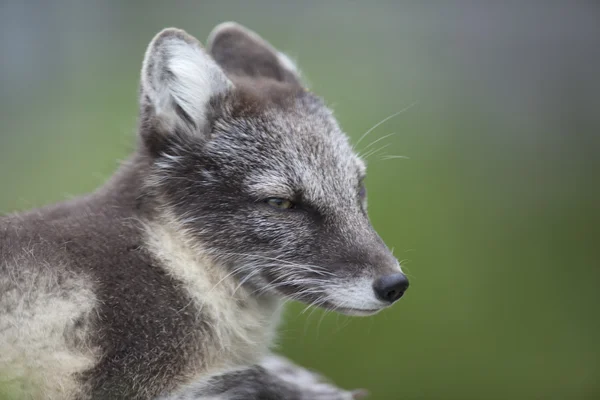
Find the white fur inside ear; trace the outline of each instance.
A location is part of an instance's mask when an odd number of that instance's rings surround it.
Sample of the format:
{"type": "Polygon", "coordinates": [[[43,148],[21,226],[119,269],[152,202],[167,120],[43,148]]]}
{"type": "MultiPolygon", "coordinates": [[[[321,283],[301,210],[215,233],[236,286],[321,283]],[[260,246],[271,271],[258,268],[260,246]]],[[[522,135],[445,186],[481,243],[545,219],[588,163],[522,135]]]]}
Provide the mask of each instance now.
{"type": "Polygon", "coordinates": [[[209,56],[195,39],[179,30],[166,30],[159,34],[152,42],[147,51],[142,72],[142,89],[154,108],[154,112],[166,128],[172,129],[178,126],[189,126],[189,121],[177,111],[178,106],[191,120],[196,128],[202,127],[206,121],[207,107],[211,98],[219,93],[223,93],[233,87],[231,82],[213,59],[209,56]]]}

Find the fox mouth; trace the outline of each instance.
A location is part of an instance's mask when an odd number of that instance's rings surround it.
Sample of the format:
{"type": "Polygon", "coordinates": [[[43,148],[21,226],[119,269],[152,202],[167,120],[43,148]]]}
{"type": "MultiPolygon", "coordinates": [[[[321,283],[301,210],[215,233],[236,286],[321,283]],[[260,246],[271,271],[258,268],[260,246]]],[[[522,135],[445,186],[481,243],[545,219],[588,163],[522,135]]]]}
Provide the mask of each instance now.
{"type": "Polygon", "coordinates": [[[373,315],[377,313],[383,309],[384,308],[376,309],[365,309],[345,308],[341,308],[337,307],[339,308],[335,308],[335,311],[342,314],[352,316],[368,316],[373,315]]]}
{"type": "Polygon", "coordinates": [[[298,300],[301,302],[310,306],[316,306],[319,308],[329,311],[334,311],[334,312],[349,316],[368,316],[376,314],[384,309],[388,307],[388,305],[384,305],[367,308],[357,307],[350,307],[337,305],[335,301],[329,300],[323,300],[316,297],[312,297],[297,298],[293,298],[294,300],[298,300]]]}
{"type": "Polygon", "coordinates": [[[335,305],[335,304],[328,302],[325,303],[320,306],[325,309],[337,312],[344,315],[353,316],[368,316],[376,314],[382,310],[387,307],[373,308],[363,308],[341,307],[335,305]]]}

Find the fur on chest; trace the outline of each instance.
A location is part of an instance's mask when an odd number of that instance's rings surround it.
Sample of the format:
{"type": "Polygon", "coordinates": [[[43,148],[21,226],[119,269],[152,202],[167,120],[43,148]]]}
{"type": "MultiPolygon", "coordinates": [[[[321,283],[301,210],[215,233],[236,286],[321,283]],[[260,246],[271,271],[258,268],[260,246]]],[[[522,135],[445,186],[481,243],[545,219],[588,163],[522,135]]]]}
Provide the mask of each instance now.
{"type": "Polygon", "coordinates": [[[282,303],[275,298],[254,295],[253,291],[241,285],[239,279],[223,266],[213,263],[203,250],[191,244],[184,233],[173,223],[146,223],[145,227],[146,235],[146,247],[160,263],[162,268],[177,281],[181,283],[182,287],[189,297],[189,304],[185,306],[192,308],[203,321],[202,325],[207,331],[200,335],[202,343],[198,343],[198,365],[189,372],[194,375],[201,375],[218,370],[256,363],[267,353],[274,339],[282,303]]]}

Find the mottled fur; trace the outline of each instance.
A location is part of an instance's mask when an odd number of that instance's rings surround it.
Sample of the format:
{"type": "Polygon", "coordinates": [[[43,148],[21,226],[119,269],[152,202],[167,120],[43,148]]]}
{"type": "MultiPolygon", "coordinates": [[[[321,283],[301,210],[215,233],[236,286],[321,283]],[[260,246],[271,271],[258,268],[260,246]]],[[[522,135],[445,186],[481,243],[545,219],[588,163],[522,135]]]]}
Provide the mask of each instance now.
{"type": "Polygon", "coordinates": [[[365,169],[323,101],[302,87],[300,77],[290,60],[252,32],[228,22],[216,28],[209,38],[209,55],[193,37],[171,28],[158,34],[148,48],[142,70],[138,149],[105,186],[94,193],[66,203],[0,218],[0,380],[26,382],[29,398],[80,399],[148,399],[153,398],[212,399],[350,399],[352,394],[320,381],[316,376],[280,358],[268,356],[283,300],[295,299],[355,315],[373,313],[388,305],[374,296],[371,282],[378,276],[399,271],[399,265],[367,221],[362,185],[365,169]],[[293,209],[275,209],[264,200],[273,197],[290,199],[299,206],[293,209]]]}

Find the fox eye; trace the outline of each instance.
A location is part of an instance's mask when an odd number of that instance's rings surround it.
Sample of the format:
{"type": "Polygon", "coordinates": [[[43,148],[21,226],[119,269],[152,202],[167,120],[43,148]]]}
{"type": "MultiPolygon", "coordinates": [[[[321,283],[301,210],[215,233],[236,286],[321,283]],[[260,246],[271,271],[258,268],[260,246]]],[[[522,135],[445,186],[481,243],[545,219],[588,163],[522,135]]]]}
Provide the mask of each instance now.
{"type": "Polygon", "coordinates": [[[291,201],[287,199],[281,198],[269,198],[264,201],[269,205],[269,206],[280,209],[291,209],[295,208],[295,204],[291,201]]]}

